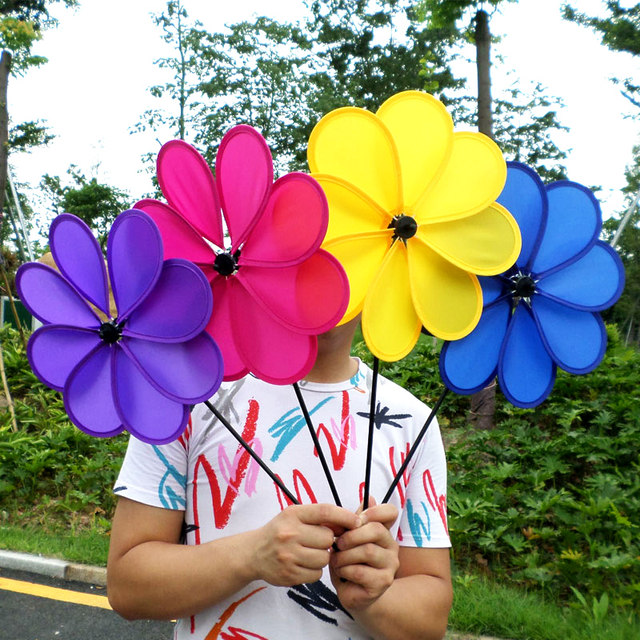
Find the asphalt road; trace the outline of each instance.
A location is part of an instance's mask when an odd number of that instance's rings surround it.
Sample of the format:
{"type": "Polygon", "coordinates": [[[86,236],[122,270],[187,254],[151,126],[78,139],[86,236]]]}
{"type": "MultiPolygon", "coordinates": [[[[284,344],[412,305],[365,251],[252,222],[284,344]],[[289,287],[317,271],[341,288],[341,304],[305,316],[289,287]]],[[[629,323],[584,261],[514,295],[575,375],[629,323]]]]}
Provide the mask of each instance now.
{"type": "MultiPolygon", "coordinates": [[[[106,596],[105,588],[77,582],[64,581],[24,572],[0,569],[0,640],[171,640],[173,632],[173,624],[169,622],[151,621],[126,621],[110,610],[97,606],[56,600],[40,595],[33,595],[7,590],[7,587],[59,595],[65,597],[82,599],[82,594],[106,596]],[[46,591],[39,586],[63,589],[64,593],[46,591]]],[[[104,603],[103,598],[96,598],[95,603],[104,603]]]]}

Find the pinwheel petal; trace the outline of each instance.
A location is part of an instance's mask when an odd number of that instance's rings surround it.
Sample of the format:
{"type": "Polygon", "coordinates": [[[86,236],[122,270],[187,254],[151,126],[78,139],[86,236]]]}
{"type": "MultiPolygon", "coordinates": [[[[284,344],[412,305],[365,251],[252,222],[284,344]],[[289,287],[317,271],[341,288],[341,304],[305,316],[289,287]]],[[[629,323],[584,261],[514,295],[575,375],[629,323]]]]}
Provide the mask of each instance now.
{"type": "Polygon", "coordinates": [[[101,343],[76,366],[67,380],[64,390],[64,399],[65,409],[69,417],[76,426],[90,435],[98,437],[108,437],[120,433],[124,428],[113,399],[112,376],[112,352],[118,350],[118,346],[112,347],[101,343]]]}
{"type": "Polygon", "coordinates": [[[498,367],[498,376],[500,387],[509,402],[519,407],[530,408],[538,405],[549,395],[555,382],[556,366],[547,352],[538,332],[538,329],[529,309],[523,304],[519,304],[514,313],[508,327],[498,367]]]}
{"type": "Polygon", "coordinates": [[[312,369],[317,353],[317,337],[292,332],[263,311],[248,292],[240,286],[235,286],[231,303],[233,321],[232,330],[236,344],[243,360],[251,372],[259,378],[272,384],[290,384],[300,380],[312,369]]]}
{"type": "Polygon", "coordinates": [[[212,281],[211,286],[214,297],[216,301],[208,324],[206,328],[207,333],[213,337],[221,352],[224,365],[224,381],[238,380],[250,372],[243,361],[235,342],[233,330],[233,325],[235,318],[232,313],[231,302],[236,288],[243,288],[236,278],[228,278],[217,276],[212,281]]]}
{"type": "Polygon", "coordinates": [[[536,253],[545,227],[548,212],[546,189],[536,172],[524,164],[516,162],[507,162],[507,181],[497,201],[507,209],[515,219],[520,229],[522,240],[522,247],[521,252],[516,262],[519,266],[529,270],[531,257],[536,253]]]}
{"type": "Polygon", "coordinates": [[[397,148],[401,170],[402,189],[405,212],[410,215],[415,204],[430,186],[446,161],[451,150],[453,135],[453,123],[451,117],[442,103],[427,93],[416,91],[407,91],[396,94],[383,103],[376,114],[390,131],[397,148]]]}
{"type": "Polygon", "coordinates": [[[407,355],[414,347],[420,334],[421,324],[412,302],[406,249],[403,243],[398,241],[388,251],[372,283],[371,288],[365,299],[362,320],[363,336],[373,355],[385,361],[395,362],[407,355]]]}
{"type": "Polygon", "coordinates": [[[297,264],[307,259],[313,252],[319,248],[326,232],[328,220],[328,208],[325,195],[318,183],[308,175],[300,173],[290,173],[276,181],[263,213],[253,228],[242,250],[241,265],[272,266],[277,263],[281,267],[297,264]]]}
{"type": "Polygon", "coordinates": [[[270,193],[273,181],[273,167],[270,149],[262,136],[252,127],[245,125],[238,125],[227,132],[223,138],[218,151],[216,161],[216,176],[221,204],[232,242],[232,252],[239,248],[248,237],[251,230],[262,213],[270,193]]]}
{"type": "Polygon", "coordinates": [[[586,253],[597,239],[601,230],[601,214],[599,204],[592,192],[581,184],[565,181],[560,181],[547,186],[548,208],[548,216],[543,238],[532,263],[532,271],[537,274],[542,274],[586,253]]]}
{"type": "Polygon", "coordinates": [[[446,340],[457,340],[470,333],[479,321],[482,309],[482,298],[480,285],[476,277],[472,274],[460,269],[444,259],[416,237],[407,242],[409,270],[413,303],[422,325],[433,335],[446,340]]]}
{"type": "Polygon", "coordinates": [[[203,239],[200,233],[188,222],[169,206],[156,200],[146,199],[136,203],[135,208],[145,212],[156,224],[161,234],[164,252],[164,259],[177,258],[187,259],[197,264],[208,265],[213,264],[216,256],[214,251],[203,239]]]}
{"type": "Polygon", "coordinates": [[[571,308],[553,301],[542,296],[536,296],[533,300],[532,309],[542,337],[551,356],[559,367],[573,374],[582,374],[590,372],[599,364],[603,357],[606,347],[606,331],[604,323],[598,314],[571,308]]]}
{"type": "Polygon", "coordinates": [[[492,303],[502,296],[506,294],[502,279],[499,277],[485,277],[481,276],[478,278],[482,291],[483,304],[485,309],[492,303]]]}
{"type": "Polygon", "coordinates": [[[487,386],[492,379],[496,376],[500,351],[502,346],[511,312],[510,304],[506,299],[484,311],[476,328],[467,336],[458,341],[446,342],[443,346],[440,357],[439,366],[442,379],[448,388],[459,394],[471,394],[487,386]]]}
{"type": "Polygon", "coordinates": [[[152,444],[163,444],[173,441],[184,431],[189,417],[189,406],[170,399],[158,391],[147,379],[122,349],[117,349],[114,355],[115,361],[113,369],[113,384],[116,405],[126,427],[129,432],[142,441],[152,444]]]}
{"type": "Polygon", "coordinates": [[[326,195],[330,212],[327,231],[324,240],[325,244],[335,239],[354,234],[362,234],[387,229],[391,221],[391,217],[364,193],[352,185],[336,177],[323,174],[317,174],[313,176],[321,186],[326,195]]]}
{"type": "Polygon", "coordinates": [[[308,162],[312,173],[328,174],[338,176],[366,194],[392,217],[400,212],[401,202],[400,168],[398,156],[394,141],[388,129],[377,116],[365,110],[353,107],[345,107],[331,112],[322,118],[312,131],[308,145],[308,162]]]}
{"type": "Polygon", "coordinates": [[[120,320],[125,319],[153,288],[159,277],[162,269],[163,251],[161,236],[155,224],[146,213],[133,209],[122,213],[116,219],[112,226],[108,240],[107,253],[110,280],[120,320]]]}
{"type": "Polygon", "coordinates": [[[224,241],[220,206],[213,176],[205,160],[195,148],[181,140],[174,140],[165,144],[160,150],[157,160],[157,178],[162,191],[170,206],[177,211],[205,237],[221,248],[224,241]]]}
{"type": "Polygon", "coordinates": [[[477,213],[485,209],[496,199],[503,189],[506,178],[506,165],[500,149],[490,138],[479,133],[469,132],[455,132],[453,136],[451,154],[447,163],[438,178],[415,205],[414,215],[418,223],[450,221],[477,213]]]}
{"type": "Polygon", "coordinates": [[[19,268],[16,275],[16,286],[20,299],[32,315],[45,324],[55,324],[68,325],[89,328],[99,328],[102,322],[99,318],[74,288],[57,271],[41,263],[26,263],[19,268]]]}
{"type": "Polygon", "coordinates": [[[349,236],[331,241],[325,245],[325,249],[329,252],[340,262],[348,277],[350,294],[349,303],[341,323],[344,323],[352,319],[362,311],[366,295],[385,255],[390,245],[392,232],[388,230],[365,234],[349,236]]]}
{"type": "Polygon", "coordinates": [[[157,390],[178,403],[193,404],[209,399],[219,387],[222,380],[223,370],[222,356],[214,340],[207,333],[201,333],[191,340],[179,343],[160,343],[130,338],[122,341],[121,345],[126,354],[136,362],[149,381],[157,390]]]}
{"type": "Polygon", "coordinates": [[[294,332],[315,335],[325,332],[334,327],[343,316],[349,300],[349,286],[347,278],[339,262],[326,251],[318,250],[308,259],[301,264],[283,268],[242,267],[237,276],[246,288],[262,305],[265,313],[271,314],[273,318],[294,332]]]}
{"type": "Polygon", "coordinates": [[[106,315],[109,316],[109,299],[106,268],[100,247],[86,223],[75,216],[68,214],[61,214],[55,218],[51,225],[49,235],[51,251],[56,264],[64,276],[92,303],[106,315]]]}
{"type": "Polygon", "coordinates": [[[123,335],[146,338],[156,341],[171,342],[179,342],[191,339],[205,329],[211,315],[212,307],[211,289],[207,279],[199,268],[186,260],[178,259],[164,260],[161,274],[155,286],[131,315],[124,326],[123,335]]]}
{"type": "Polygon", "coordinates": [[[38,378],[46,385],[58,391],[62,391],[66,381],[72,371],[84,357],[98,345],[100,341],[96,332],[72,327],[66,327],[58,325],[46,325],[36,330],[29,339],[27,350],[28,359],[32,369],[38,378]]]}
{"type": "Polygon", "coordinates": [[[495,275],[512,266],[520,251],[521,245],[519,229],[514,219],[506,209],[496,202],[475,215],[462,219],[432,224],[419,225],[417,237],[448,261],[463,270],[480,275],[495,275]]]}
{"type": "Polygon", "coordinates": [[[624,268],[620,259],[615,250],[599,240],[590,251],[578,260],[544,278],[537,283],[539,291],[573,307],[594,312],[606,309],[614,304],[620,296],[624,287],[624,268]]]}

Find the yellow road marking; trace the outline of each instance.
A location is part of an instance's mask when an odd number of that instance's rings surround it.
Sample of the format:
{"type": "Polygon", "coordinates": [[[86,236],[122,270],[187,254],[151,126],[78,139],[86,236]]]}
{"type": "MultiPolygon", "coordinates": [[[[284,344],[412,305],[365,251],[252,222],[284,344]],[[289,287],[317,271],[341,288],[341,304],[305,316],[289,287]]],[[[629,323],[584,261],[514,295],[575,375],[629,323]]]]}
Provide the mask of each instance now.
{"type": "Polygon", "coordinates": [[[0,590],[5,590],[40,597],[77,604],[106,609],[111,609],[107,597],[98,595],[79,592],[21,581],[4,578],[0,578],[0,590]]]}

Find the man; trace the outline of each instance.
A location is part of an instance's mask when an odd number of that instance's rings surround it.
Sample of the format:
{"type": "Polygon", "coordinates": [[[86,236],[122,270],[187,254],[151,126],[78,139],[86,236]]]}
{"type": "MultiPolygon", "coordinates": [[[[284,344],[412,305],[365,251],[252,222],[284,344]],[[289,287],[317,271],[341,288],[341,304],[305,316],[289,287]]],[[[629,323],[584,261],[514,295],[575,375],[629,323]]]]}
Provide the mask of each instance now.
{"type": "MultiPolygon", "coordinates": [[[[194,409],[190,426],[176,443],[154,447],[132,439],[115,490],[120,497],[113,523],[108,568],[108,594],[113,608],[126,618],[179,619],[175,638],[268,639],[312,638],[429,640],[444,637],[452,596],[445,508],[446,472],[442,442],[435,420],[390,503],[377,505],[373,499],[364,512],[360,506],[367,436],[370,369],[349,354],[358,319],[319,336],[318,355],[313,369],[300,386],[325,453],[332,464],[334,481],[344,507],[335,506],[291,386],[272,386],[252,377],[224,385],[212,401],[303,503],[291,506],[272,480],[258,468],[203,404],[194,409]],[[181,544],[181,534],[186,531],[186,544],[181,544]]],[[[429,410],[402,388],[380,378],[370,496],[382,498],[429,410]]]]}

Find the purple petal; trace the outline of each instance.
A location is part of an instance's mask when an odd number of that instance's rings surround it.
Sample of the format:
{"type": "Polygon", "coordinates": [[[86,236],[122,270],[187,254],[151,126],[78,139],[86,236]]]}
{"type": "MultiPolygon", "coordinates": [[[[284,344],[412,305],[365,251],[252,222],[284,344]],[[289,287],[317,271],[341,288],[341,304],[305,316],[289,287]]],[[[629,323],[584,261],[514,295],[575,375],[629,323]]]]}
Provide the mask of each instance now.
{"type": "Polygon", "coordinates": [[[184,431],[189,417],[189,407],[166,397],[153,387],[122,349],[118,349],[115,354],[115,365],[113,375],[113,386],[115,390],[118,410],[128,431],[144,442],[155,444],[163,444],[173,441],[184,431]]]}
{"type": "Polygon", "coordinates": [[[116,219],[109,234],[107,253],[110,279],[120,320],[125,319],[153,288],[161,272],[163,257],[163,248],[160,234],[155,224],[149,216],[143,212],[133,209],[122,213],[116,219]]]}
{"type": "Polygon", "coordinates": [[[82,431],[97,437],[106,437],[115,435],[121,432],[124,428],[115,406],[112,387],[112,352],[120,350],[101,343],[75,367],[67,381],[64,390],[64,399],[65,409],[69,417],[82,431]]]}
{"type": "Polygon", "coordinates": [[[99,309],[108,316],[109,312],[109,298],[106,269],[104,259],[99,245],[88,226],[81,220],[75,216],[68,214],[62,214],[52,222],[49,235],[51,251],[56,264],[64,276],[91,302],[99,309]]]}
{"type": "Polygon", "coordinates": [[[520,303],[515,310],[508,328],[500,358],[498,369],[499,384],[503,393],[511,403],[519,407],[530,408],[538,405],[549,395],[555,382],[556,368],[539,335],[538,330],[530,311],[525,304],[520,303]]]}
{"type": "Polygon", "coordinates": [[[210,318],[212,309],[212,297],[210,284],[200,269],[190,262],[180,259],[171,259],[164,262],[161,275],[154,288],[132,314],[125,325],[123,335],[153,339],[158,341],[177,342],[191,339],[204,330],[210,318]]]}
{"type": "Polygon", "coordinates": [[[57,324],[75,326],[87,328],[98,328],[102,322],[96,314],[68,281],[55,270],[48,266],[40,263],[28,263],[21,266],[16,275],[16,285],[20,299],[32,315],[45,324],[57,324]]]}
{"type": "Polygon", "coordinates": [[[122,347],[144,372],[151,383],[166,396],[180,403],[194,404],[209,399],[219,387],[222,380],[223,370],[222,356],[214,340],[205,332],[188,341],[179,343],[165,343],[129,338],[122,341],[122,347]]]}
{"type": "Polygon", "coordinates": [[[487,386],[496,374],[499,356],[511,311],[509,302],[505,300],[492,306],[484,311],[476,328],[467,336],[459,340],[445,343],[442,349],[439,363],[441,376],[447,387],[459,394],[468,394],[473,393],[487,386]]]}
{"type": "Polygon", "coordinates": [[[27,351],[27,355],[32,369],[38,378],[46,385],[58,391],[62,391],[68,377],[81,360],[85,357],[99,344],[100,340],[96,332],[92,331],[57,325],[46,325],[35,331],[29,340],[27,351]]]}
{"type": "Polygon", "coordinates": [[[542,336],[549,352],[558,366],[572,374],[583,374],[592,371],[602,360],[606,347],[606,330],[603,322],[599,314],[575,309],[553,301],[543,296],[535,296],[533,302],[533,311],[542,336]]]}

